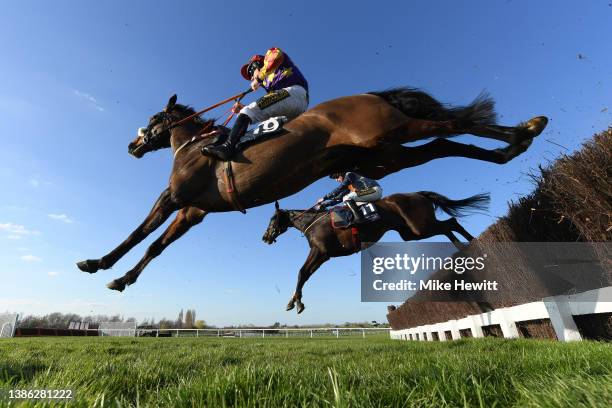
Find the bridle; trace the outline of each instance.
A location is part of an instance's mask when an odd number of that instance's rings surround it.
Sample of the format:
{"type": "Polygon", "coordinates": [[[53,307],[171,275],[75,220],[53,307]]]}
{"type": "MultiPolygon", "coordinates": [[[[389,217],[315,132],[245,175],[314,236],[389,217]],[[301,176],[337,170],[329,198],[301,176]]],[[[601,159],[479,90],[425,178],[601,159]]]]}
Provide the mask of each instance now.
{"type": "Polygon", "coordinates": [[[161,121],[162,129],[154,134],[150,124],[145,130],[142,143],[152,148],[157,141],[158,143],[158,138],[167,131],[171,130],[176,125],[172,123],[173,119],[172,115],[165,110],[154,116],[161,116],[161,121]]]}
{"type": "Polygon", "coordinates": [[[281,225],[279,214],[287,215],[291,221],[290,215],[287,211],[283,210],[278,210],[274,218],[275,218],[272,224],[270,233],[270,243],[276,243],[276,239],[282,234],[288,230],[289,226],[288,224],[284,229],[284,231],[281,225]]]}

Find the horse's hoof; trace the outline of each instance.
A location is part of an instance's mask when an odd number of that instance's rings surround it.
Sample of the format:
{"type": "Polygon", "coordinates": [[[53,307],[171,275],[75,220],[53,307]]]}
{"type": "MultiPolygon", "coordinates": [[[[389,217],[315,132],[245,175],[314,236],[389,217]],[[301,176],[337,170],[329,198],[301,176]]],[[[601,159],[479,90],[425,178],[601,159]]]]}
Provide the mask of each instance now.
{"type": "Polygon", "coordinates": [[[126,285],[121,281],[117,279],[116,279],[105,285],[108,287],[107,288],[121,292],[125,289],[126,285]]]}
{"type": "Polygon", "coordinates": [[[95,273],[100,269],[99,267],[100,261],[98,260],[84,260],[86,261],[77,262],[77,266],[81,271],[89,273],[95,273]]]}
{"type": "Polygon", "coordinates": [[[498,155],[498,160],[495,162],[499,164],[504,164],[510,161],[526,151],[533,142],[533,138],[527,138],[520,143],[508,146],[508,147],[494,150],[498,155]]]}
{"type": "Polygon", "coordinates": [[[289,303],[286,308],[286,311],[290,311],[290,310],[294,309],[295,305],[294,303],[289,303]]]}
{"type": "Polygon", "coordinates": [[[534,137],[539,136],[546,127],[548,123],[548,118],[544,116],[539,116],[531,119],[525,124],[525,129],[534,137]]]}
{"type": "Polygon", "coordinates": [[[303,303],[299,302],[297,306],[297,314],[301,314],[304,310],[305,309],[305,305],[303,303]]]}

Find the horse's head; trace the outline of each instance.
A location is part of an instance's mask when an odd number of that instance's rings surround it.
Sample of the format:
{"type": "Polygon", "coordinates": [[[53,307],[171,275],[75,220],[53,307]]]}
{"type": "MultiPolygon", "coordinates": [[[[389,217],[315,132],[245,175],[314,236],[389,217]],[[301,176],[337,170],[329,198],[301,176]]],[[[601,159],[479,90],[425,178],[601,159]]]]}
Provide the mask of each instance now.
{"type": "Polygon", "coordinates": [[[280,210],[278,201],[275,202],[275,214],[271,217],[270,222],[262,238],[263,241],[269,244],[276,242],[276,238],[282,234],[287,231],[291,224],[290,221],[289,212],[284,210],[280,210]]]}
{"type": "Polygon", "coordinates": [[[163,148],[170,147],[170,126],[177,118],[173,116],[173,110],[176,104],[177,98],[175,93],[169,100],[164,110],[152,116],[146,128],[139,128],[137,137],[128,145],[128,153],[137,158],[141,158],[146,153],[163,148]]]}

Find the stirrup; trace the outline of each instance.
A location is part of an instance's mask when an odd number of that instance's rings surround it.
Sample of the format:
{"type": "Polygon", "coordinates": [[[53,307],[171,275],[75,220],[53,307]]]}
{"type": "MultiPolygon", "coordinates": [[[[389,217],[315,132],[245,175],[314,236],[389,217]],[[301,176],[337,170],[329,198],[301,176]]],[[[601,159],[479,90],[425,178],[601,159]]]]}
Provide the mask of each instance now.
{"type": "Polygon", "coordinates": [[[352,213],[354,218],[353,222],[356,224],[360,223],[364,221],[364,217],[363,216],[360,212],[359,206],[357,204],[354,200],[348,200],[347,202],[347,206],[350,210],[352,213]]]}
{"type": "Polygon", "coordinates": [[[223,161],[229,161],[234,153],[234,149],[225,144],[221,144],[219,145],[212,145],[204,146],[201,150],[202,154],[214,157],[223,161]]]}

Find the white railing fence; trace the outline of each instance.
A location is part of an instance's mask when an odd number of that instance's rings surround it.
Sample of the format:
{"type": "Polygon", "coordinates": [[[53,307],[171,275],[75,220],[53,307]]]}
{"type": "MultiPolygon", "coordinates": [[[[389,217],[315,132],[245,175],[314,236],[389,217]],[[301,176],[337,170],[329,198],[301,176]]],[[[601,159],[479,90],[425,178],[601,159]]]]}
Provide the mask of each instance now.
{"type": "Polygon", "coordinates": [[[389,335],[391,328],[335,328],[330,328],[218,328],[196,329],[145,329],[141,328],[133,329],[114,329],[111,331],[105,330],[91,329],[85,330],[89,332],[98,332],[98,336],[115,336],[158,337],[219,337],[242,338],[289,338],[293,337],[312,338],[363,338],[374,335],[389,335]]]}
{"type": "Polygon", "coordinates": [[[602,288],[566,296],[556,296],[543,299],[539,301],[495,310],[477,315],[472,315],[465,318],[399,330],[390,330],[391,339],[405,340],[434,341],[456,340],[462,338],[462,331],[469,330],[471,337],[484,337],[483,327],[499,325],[504,338],[516,338],[520,336],[516,323],[532,321],[540,319],[549,319],[558,340],[563,341],[573,341],[583,339],[572,316],[606,313],[612,313],[612,287],[602,288]]]}

